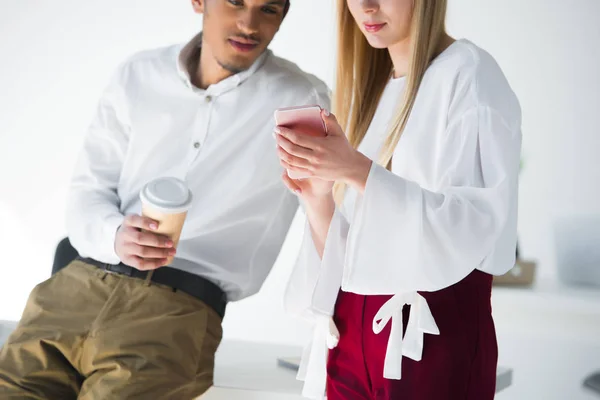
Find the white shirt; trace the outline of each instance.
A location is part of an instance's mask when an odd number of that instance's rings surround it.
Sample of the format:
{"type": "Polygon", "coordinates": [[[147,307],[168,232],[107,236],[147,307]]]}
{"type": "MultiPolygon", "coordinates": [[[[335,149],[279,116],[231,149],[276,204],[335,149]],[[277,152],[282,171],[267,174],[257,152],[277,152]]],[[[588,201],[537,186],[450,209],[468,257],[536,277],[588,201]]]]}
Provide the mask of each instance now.
{"type": "Polygon", "coordinates": [[[314,104],[329,107],[328,89],[322,82],[300,70],[297,66],[266,51],[249,69],[202,90],[192,86],[189,71],[190,60],[199,57],[201,34],[185,46],[179,45],[138,53],[120,66],[101,99],[96,116],[85,138],[84,147],[75,171],[69,196],[67,224],[70,240],[81,255],[112,264],[121,262],[114,249],[116,231],[127,214],[141,214],[140,190],[147,182],[158,177],[171,176],[185,180],[193,192],[194,200],[185,222],[173,267],[200,275],[218,284],[227,294],[230,301],[238,300],[257,292],[274,264],[297,208],[297,198],[286,189],[281,179],[282,170],[277,155],[273,136],[275,108],[295,105],[314,104]]]}
{"type": "MultiPolygon", "coordinates": [[[[301,251],[286,291],[286,307],[291,311],[317,321],[313,342],[306,350],[300,376],[306,378],[305,396],[322,398],[325,382],[326,338],[335,339],[336,329],[329,324],[339,289],[365,295],[394,295],[373,320],[373,331],[378,334],[390,320],[392,327],[383,374],[388,379],[400,379],[402,355],[420,361],[424,334],[440,334],[426,301],[417,291],[437,291],[457,283],[476,269],[495,275],[504,274],[514,265],[517,229],[517,193],[521,140],[521,113],[519,104],[500,68],[491,56],[467,40],[458,40],[434,60],[426,72],[413,109],[402,137],[394,152],[391,172],[374,162],[369,174],[364,195],[350,189],[341,208],[336,209],[328,234],[322,259],[318,256],[307,225],[301,251]],[[406,336],[402,339],[402,306],[412,304],[406,336]]],[[[405,85],[405,78],[390,79],[364,140],[358,149],[372,159],[377,160],[390,123],[405,85]]]]}

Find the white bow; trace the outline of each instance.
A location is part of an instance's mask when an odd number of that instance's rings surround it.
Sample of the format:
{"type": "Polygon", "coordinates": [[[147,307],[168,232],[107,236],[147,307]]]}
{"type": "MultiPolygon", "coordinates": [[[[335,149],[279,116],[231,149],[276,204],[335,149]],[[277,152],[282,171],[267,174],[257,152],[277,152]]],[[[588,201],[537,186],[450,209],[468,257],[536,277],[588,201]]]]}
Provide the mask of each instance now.
{"type": "MultiPolygon", "coordinates": [[[[426,299],[416,292],[395,295],[382,306],[374,317],[372,329],[375,334],[381,333],[391,319],[392,323],[384,365],[384,379],[401,379],[402,356],[406,356],[416,361],[421,361],[423,349],[424,333],[439,335],[439,330],[427,303],[426,299]],[[403,325],[402,310],[404,305],[412,305],[406,332],[403,338],[403,325]]],[[[319,316],[317,321],[311,343],[304,350],[298,375],[298,379],[306,381],[303,388],[303,396],[312,399],[323,399],[325,390],[327,373],[326,368],[328,350],[336,347],[339,340],[339,332],[331,317],[319,316]]]]}
{"type": "Polygon", "coordinates": [[[391,319],[392,323],[391,331],[386,352],[384,367],[384,379],[401,379],[402,356],[406,356],[418,362],[422,358],[424,333],[439,335],[439,331],[425,298],[416,292],[395,295],[383,305],[373,319],[373,332],[378,335],[386,326],[391,319]],[[403,321],[402,310],[404,305],[411,305],[410,315],[406,331],[403,339],[403,321]]]}

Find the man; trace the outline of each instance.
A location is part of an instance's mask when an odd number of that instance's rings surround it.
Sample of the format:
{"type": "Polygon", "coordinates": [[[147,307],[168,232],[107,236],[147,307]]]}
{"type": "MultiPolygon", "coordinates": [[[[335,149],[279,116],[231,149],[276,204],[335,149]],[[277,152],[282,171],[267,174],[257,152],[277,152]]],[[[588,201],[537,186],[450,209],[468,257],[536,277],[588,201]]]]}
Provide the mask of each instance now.
{"type": "Polygon", "coordinates": [[[307,104],[329,105],[325,85],[267,50],[289,7],[288,0],[192,0],[194,10],[203,15],[203,32],[185,46],[176,46],[138,53],[120,66],[101,99],[97,115],[88,133],[71,187],[68,212],[68,236],[81,257],[33,290],[18,328],[0,352],[0,399],[194,399],[212,386],[214,355],[222,336],[221,323],[227,301],[237,301],[258,291],[275,261],[297,207],[297,200],[283,185],[273,135],[273,111],[279,107],[307,104]],[[139,191],[148,181],[165,175],[185,180],[195,196],[176,250],[170,240],[152,232],[158,223],[140,216],[139,191]],[[175,261],[163,268],[166,259],[175,254],[175,261]]]}

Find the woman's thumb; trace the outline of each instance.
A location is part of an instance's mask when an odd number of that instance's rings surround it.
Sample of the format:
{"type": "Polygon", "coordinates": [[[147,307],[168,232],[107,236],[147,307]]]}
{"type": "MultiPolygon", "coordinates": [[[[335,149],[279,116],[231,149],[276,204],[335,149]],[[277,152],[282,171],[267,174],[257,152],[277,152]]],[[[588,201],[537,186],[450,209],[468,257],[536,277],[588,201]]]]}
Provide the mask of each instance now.
{"type": "Polygon", "coordinates": [[[330,113],[328,110],[324,109],[321,114],[327,131],[327,135],[343,135],[343,132],[334,114],[330,113]]]}

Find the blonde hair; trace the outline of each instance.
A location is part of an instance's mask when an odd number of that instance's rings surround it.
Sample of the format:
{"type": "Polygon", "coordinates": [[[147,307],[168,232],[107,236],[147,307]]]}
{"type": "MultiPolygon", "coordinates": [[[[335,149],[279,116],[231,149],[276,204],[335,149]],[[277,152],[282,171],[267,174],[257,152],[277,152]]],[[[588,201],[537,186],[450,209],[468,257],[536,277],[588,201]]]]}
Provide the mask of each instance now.
{"type": "MultiPolygon", "coordinates": [[[[338,27],[337,70],[336,85],[333,100],[333,109],[339,123],[344,129],[352,146],[357,149],[364,138],[374,116],[382,94],[393,70],[393,64],[387,49],[378,49],[371,47],[352,16],[345,0],[338,0],[338,27]]],[[[437,54],[441,40],[445,34],[445,24],[447,0],[414,0],[414,5],[410,33],[411,37],[409,65],[403,97],[397,108],[379,158],[378,163],[390,170],[393,154],[405,127],[416,98],[418,90],[426,70],[437,54]]],[[[340,205],[344,195],[344,185],[338,182],[334,188],[334,197],[340,205]]]]}

